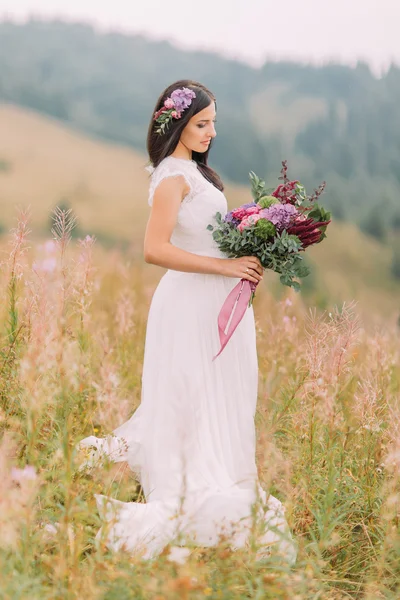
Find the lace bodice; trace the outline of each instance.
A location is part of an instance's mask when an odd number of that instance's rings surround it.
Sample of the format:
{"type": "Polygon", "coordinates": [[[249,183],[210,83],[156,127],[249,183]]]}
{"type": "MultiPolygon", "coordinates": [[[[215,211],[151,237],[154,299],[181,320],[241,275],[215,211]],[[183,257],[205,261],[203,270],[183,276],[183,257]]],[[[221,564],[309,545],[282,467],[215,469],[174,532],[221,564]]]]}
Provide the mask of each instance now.
{"type": "Polygon", "coordinates": [[[207,230],[207,226],[214,223],[214,216],[218,211],[224,216],[227,211],[227,202],[224,194],[204,178],[199,170],[195,161],[168,156],[154,169],[150,168],[151,176],[148,203],[152,205],[154,193],[161,181],[167,177],[183,176],[191,189],[182,201],[179,211],[176,225],[171,236],[171,243],[180,248],[193,253],[206,256],[223,257],[212,237],[212,232],[207,230]]]}

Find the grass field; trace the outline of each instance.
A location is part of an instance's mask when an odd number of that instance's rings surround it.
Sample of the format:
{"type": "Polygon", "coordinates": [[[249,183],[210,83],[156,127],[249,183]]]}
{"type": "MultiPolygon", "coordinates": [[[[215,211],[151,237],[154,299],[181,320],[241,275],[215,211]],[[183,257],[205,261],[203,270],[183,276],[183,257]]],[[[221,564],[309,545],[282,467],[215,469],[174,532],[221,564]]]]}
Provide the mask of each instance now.
{"type": "Polygon", "coordinates": [[[123,500],[141,499],[141,490],[123,465],[108,465],[89,474],[78,473],[79,461],[72,448],[84,435],[108,433],[131,414],[140,402],[140,386],[147,312],[159,271],[143,264],[134,253],[104,249],[91,238],[69,241],[66,228],[46,243],[33,241],[26,215],[21,214],[18,226],[3,240],[0,282],[1,303],[0,392],[0,598],[6,600],[100,599],[104,600],[247,599],[293,600],[378,599],[397,600],[400,596],[400,364],[400,333],[391,327],[366,325],[352,303],[341,304],[322,314],[306,307],[301,296],[286,289],[278,301],[264,285],[255,298],[260,380],[256,422],[258,474],[264,488],[284,502],[288,521],[299,546],[298,564],[291,570],[278,562],[256,562],[254,544],[232,553],[227,539],[214,549],[193,548],[183,565],[176,559],[176,548],[170,547],[150,563],[124,553],[111,554],[94,537],[100,524],[93,493],[104,493],[123,500]]]}
{"type": "MultiPolygon", "coordinates": [[[[255,298],[260,380],[256,420],[258,469],[262,485],[285,504],[288,521],[299,544],[298,564],[291,570],[277,562],[257,563],[254,545],[232,553],[226,539],[215,549],[193,548],[184,565],[176,561],[176,548],[168,547],[152,564],[120,552],[113,556],[94,537],[100,524],[93,493],[109,494],[122,500],[142,499],[140,487],[124,465],[108,465],[89,474],[78,473],[79,460],[72,448],[83,436],[106,434],[126,419],[139,404],[146,320],[151,297],[162,270],[142,262],[143,231],[148,216],[146,158],[129,149],[86,137],[58,122],[17,107],[2,105],[0,109],[0,223],[5,231],[0,238],[0,473],[3,479],[0,497],[0,600],[102,599],[107,600],[199,598],[294,600],[328,600],[341,598],[398,600],[400,596],[400,345],[398,324],[400,287],[390,276],[391,250],[360,233],[353,225],[333,222],[324,243],[308,251],[312,271],[300,295],[280,286],[274,274],[267,275],[255,298]],[[68,242],[67,232],[51,237],[52,208],[67,202],[77,218],[76,236],[68,242]],[[18,225],[16,206],[31,206],[31,215],[21,212],[18,225]]],[[[226,196],[231,207],[249,199],[248,188],[226,185],[226,196]]]]}

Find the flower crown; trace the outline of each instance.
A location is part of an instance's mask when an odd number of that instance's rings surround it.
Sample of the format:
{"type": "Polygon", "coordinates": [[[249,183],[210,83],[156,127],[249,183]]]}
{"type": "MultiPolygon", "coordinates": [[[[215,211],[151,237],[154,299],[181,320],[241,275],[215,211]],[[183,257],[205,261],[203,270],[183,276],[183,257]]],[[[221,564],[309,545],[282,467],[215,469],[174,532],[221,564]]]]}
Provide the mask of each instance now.
{"type": "Polygon", "coordinates": [[[183,87],[175,90],[172,92],[170,97],[167,97],[162,108],[154,113],[153,120],[160,125],[155,131],[159,134],[163,134],[168,127],[169,124],[172,119],[177,119],[181,118],[182,112],[190,106],[192,102],[192,99],[196,97],[196,95],[191,89],[183,87]]]}

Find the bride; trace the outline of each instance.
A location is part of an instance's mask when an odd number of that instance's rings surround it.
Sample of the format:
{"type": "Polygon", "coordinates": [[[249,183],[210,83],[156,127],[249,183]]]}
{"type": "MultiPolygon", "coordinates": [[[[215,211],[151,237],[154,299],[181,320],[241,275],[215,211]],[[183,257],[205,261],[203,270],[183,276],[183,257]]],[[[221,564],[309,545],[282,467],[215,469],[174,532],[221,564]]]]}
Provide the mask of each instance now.
{"type": "Polygon", "coordinates": [[[105,457],[112,461],[127,461],[143,489],[146,502],[122,502],[97,493],[96,500],[103,525],[97,533],[111,549],[139,553],[144,558],[156,557],[168,543],[216,546],[221,535],[229,536],[232,549],[246,546],[255,517],[261,523],[257,557],[264,558],[276,551],[290,566],[295,563],[297,550],[288,527],[281,502],[265,492],[258,480],[255,458],[255,414],[257,397],[258,369],[253,308],[249,308],[223,352],[213,361],[219,349],[217,318],[222,305],[232,288],[243,278],[257,283],[263,278],[263,268],[256,257],[228,259],[219,251],[207,226],[217,212],[227,214],[227,204],[220,177],[208,164],[208,157],[215,135],[216,99],[210,91],[198,82],[183,79],[167,87],[158,99],[149,127],[147,142],[151,176],[148,202],[151,210],[145,234],[144,261],[167,268],[153,296],[148,316],[142,378],[141,403],[130,419],[104,438],[88,437],[80,441],[78,449],[87,453],[81,469],[97,464],[105,457]]]}

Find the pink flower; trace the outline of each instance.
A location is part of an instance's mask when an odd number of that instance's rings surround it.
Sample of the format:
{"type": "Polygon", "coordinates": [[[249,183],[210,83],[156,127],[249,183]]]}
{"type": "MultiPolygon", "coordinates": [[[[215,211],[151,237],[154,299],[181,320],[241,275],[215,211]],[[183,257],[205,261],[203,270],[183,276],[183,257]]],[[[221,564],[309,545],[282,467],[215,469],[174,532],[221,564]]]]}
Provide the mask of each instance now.
{"type": "Polygon", "coordinates": [[[172,117],[176,119],[177,119],[181,118],[181,114],[179,112],[175,111],[174,110],[171,114],[172,117]]]}
{"type": "Polygon", "coordinates": [[[246,214],[246,210],[240,207],[238,208],[233,210],[232,212],[232,216],[233,218],[241,220],[246,217],[247,213],[246,214]]]}
{"type": "Polygon", "coordinates": [[[238,225],[237,229],[242,232],[245,228],[248,228],[254,225],[262,218],[260,214],[251,214],[242,220],[242,222],[238,225]]]}
{"type": "Polygon", "coordinates": [[[239,220],[241,220],[252,214],[256,214],[260,211],[260,207],[255,202],[251,202],[243,205],[231,211],[232,218],[239,220]]]}
{"type": "Polygon", "coordinates": [[[171,98],[167,98],[164,102],[164,106],[168,109],[174,108],[175,105],[174,104],[173,100],[171,98]]]}
{"type": "Polygon", "coordinates": [[[258,206],[253,206],[245,209],[246,214],[249,215],[258,214],[260,211],[260,207],[258,206]]]}

